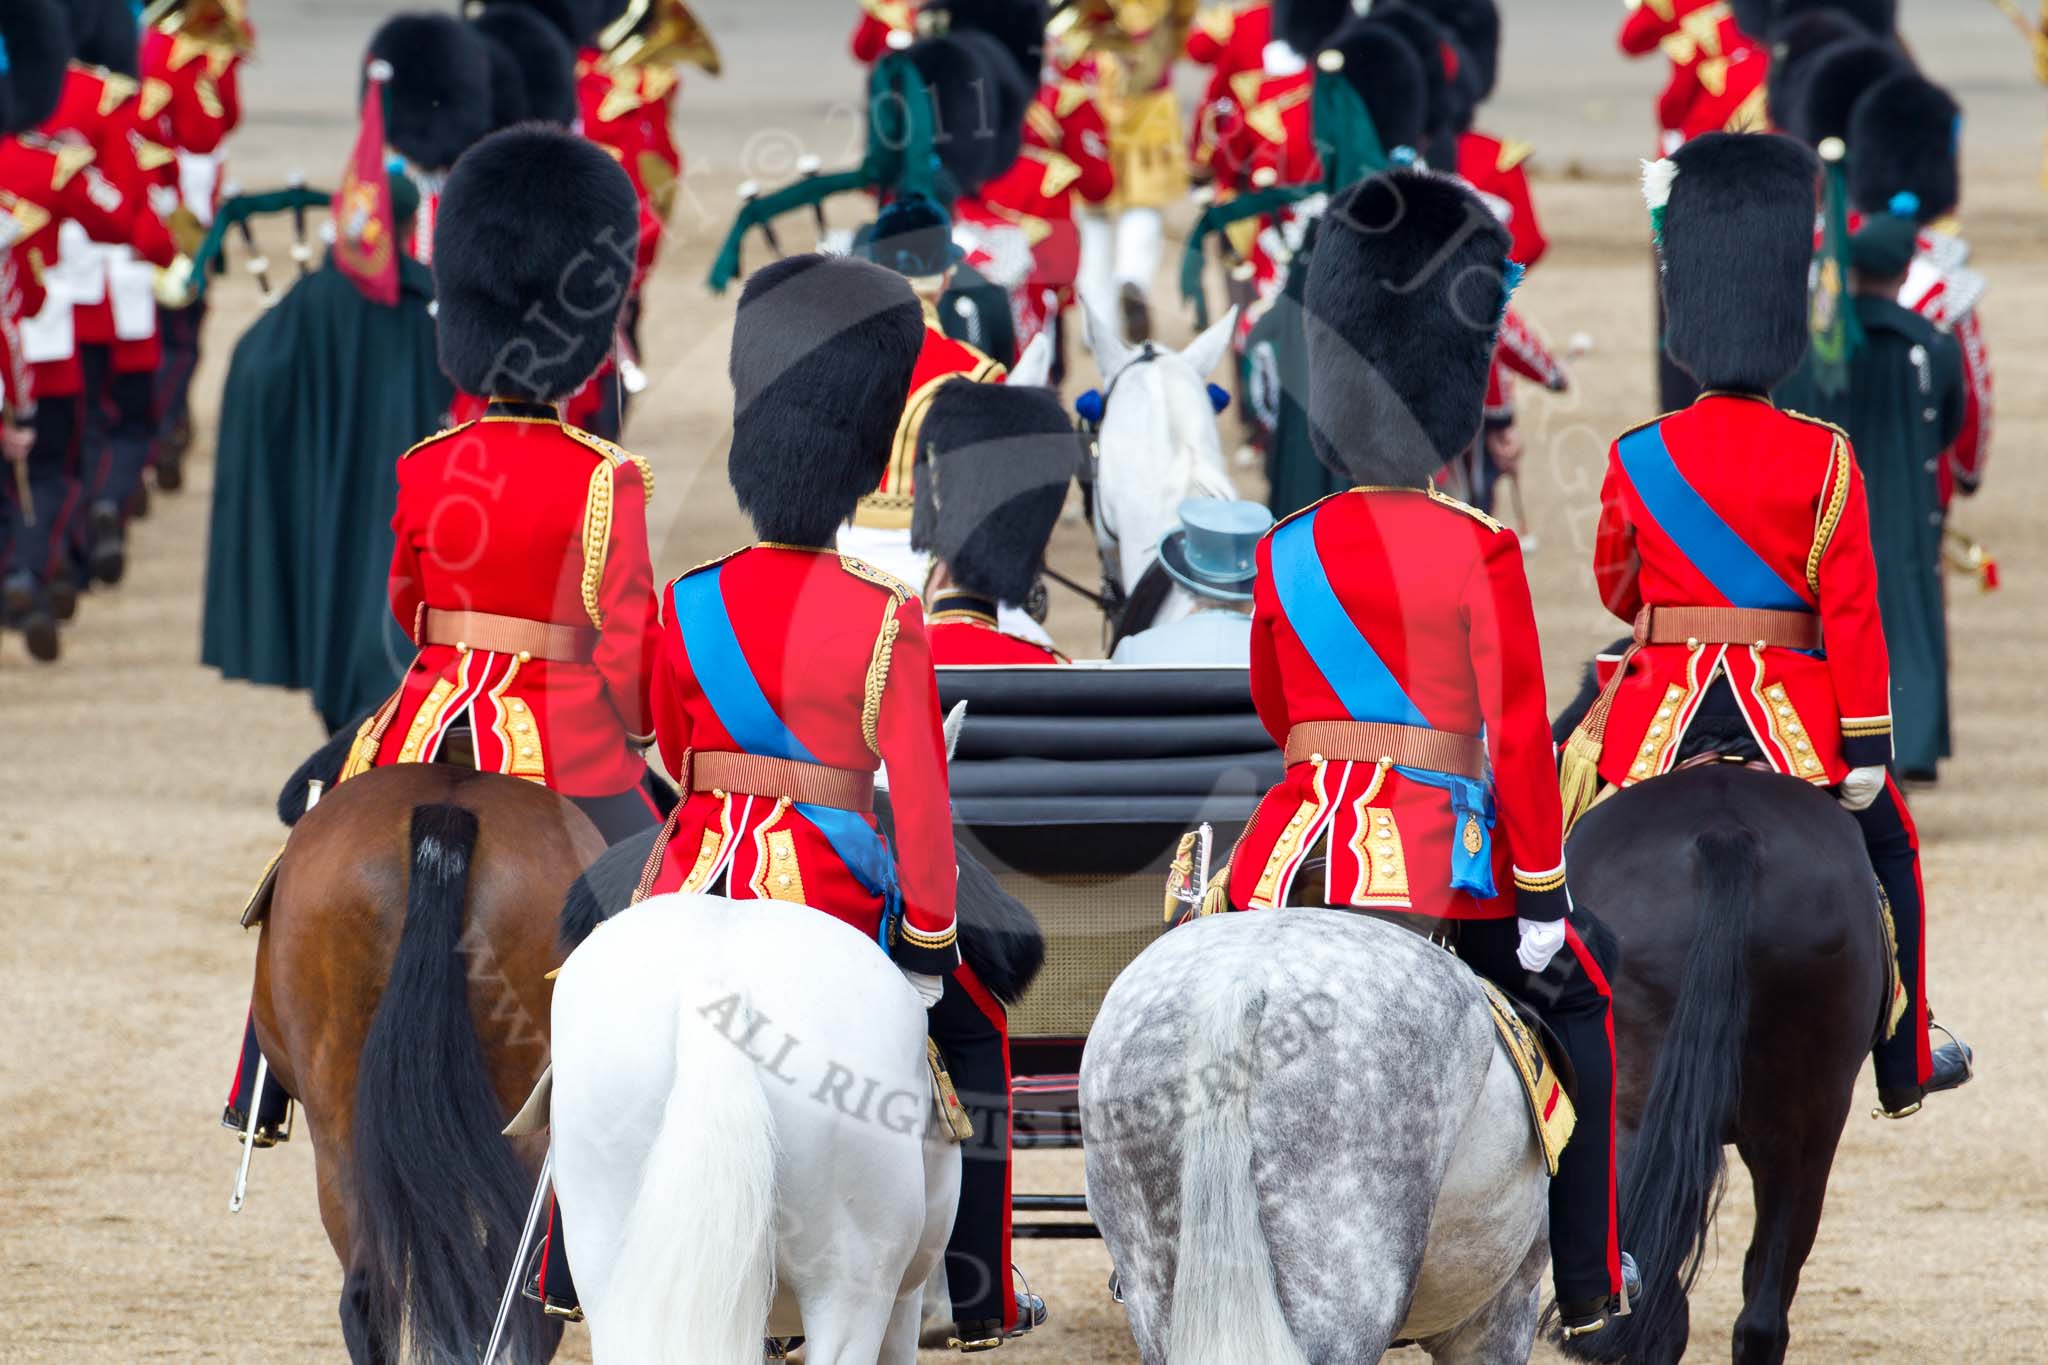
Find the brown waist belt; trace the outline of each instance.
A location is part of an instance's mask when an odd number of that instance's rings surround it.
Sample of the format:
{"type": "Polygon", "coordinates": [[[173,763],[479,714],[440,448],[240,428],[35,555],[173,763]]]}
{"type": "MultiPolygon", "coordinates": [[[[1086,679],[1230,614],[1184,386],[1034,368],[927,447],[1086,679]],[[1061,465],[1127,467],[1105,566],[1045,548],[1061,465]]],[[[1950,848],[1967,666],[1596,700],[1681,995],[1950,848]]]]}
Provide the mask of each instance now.
{"type": "Polygon", "coordinates": [[[563,662],[588,662],[593,654],[598,632],[587,626],[566,626],[548,622],[467,610],[447,610],[427,608],[417,644],[447,645],[563,662]]]}
{"type": "Polygon", "coordinates": [[[1805,612],[1747,608],[1646,606],[1636,616],[1632,635],[1637,645],[1683,644],[1693,648],[1703,644],[1736,644],[1818,651],[1823,641],[1819,616],[1805,612]]]}
{"type": "Polygon", "coordinates": [[[1315,760],[1384,763],[1418,768],[1479,780],[1485,776],[1487,755],[1484,742],[1476,737],[1427,728],[1380,722],[1317,722],[1303,722],[1290,728],[1285,747],[1285,761],[1289,765],[1315,760]]]}
{"type": "Polygon", "coordinates": [[[865,813],[872,811],[874,802],[874,778],[872,773],[758,755],[726,751],[694,751],[689,758],[689,785],[692,792],[708,791],[787,799],[792,802],[865,813]]]}

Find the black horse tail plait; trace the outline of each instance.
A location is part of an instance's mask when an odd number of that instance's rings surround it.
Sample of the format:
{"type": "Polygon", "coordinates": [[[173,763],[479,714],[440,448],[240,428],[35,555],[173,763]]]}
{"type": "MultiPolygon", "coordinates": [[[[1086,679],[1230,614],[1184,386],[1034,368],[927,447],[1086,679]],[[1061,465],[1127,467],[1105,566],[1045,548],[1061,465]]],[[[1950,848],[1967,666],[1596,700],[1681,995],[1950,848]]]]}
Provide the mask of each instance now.
{"type": "MultiPolygon", "coordinates": [[[[437,1362],[471,1361],[489,1334],[521,1231],[533,1181],[500,1131],[507,1118],[491,1083],[471,1013],[469,965],[464,943],[465,911],[479,826],[473,812],[440,802],[413,807],[410,828],[410,875],[404,924],[391,969],[360,1055],[354,1117],[351,1230],[370,1255],[359,1255],[349,1291],[386,1343],[408,1340],[412,1358],[437,1362]]],[[[560,1328],[523,1304],[514,1312],[505,1360],[536,1363],[549,1357],[560,1328]]]]}
{"type": "Polygon", "coordinates": [[[1644,1287],[1631,1315],[1565,1348],[1576,1358],[1601,1361],[1678,1359],[1688,1335],[1687,1297],[1698,1275],[1724,1187],[1726,1168],[1724,1144],[1737,1116],[1749,1004],[1747,941],[1758,898],[1761,862],[1757,835],[1740,827],[1702,831],[1694,842],[1697,928],[1686,958],[1676,1005],[1650,1087],[1638,1136],[1619,1179],[1622,1245],[1637,1258],[1644,1287]]]}

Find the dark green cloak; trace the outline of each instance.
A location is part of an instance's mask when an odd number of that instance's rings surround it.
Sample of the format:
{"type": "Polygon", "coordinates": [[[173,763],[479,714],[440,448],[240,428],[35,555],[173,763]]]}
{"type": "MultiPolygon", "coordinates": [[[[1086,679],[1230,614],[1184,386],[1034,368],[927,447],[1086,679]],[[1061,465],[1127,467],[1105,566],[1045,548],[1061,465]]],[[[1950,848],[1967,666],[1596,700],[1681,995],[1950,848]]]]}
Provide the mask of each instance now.
{"type": "Polygon", "coordinates": [[[1299,250],[1292,256],[1282,288],[1247,337],[1245,390],[1251,418],[1266,435],[1269,508],[1278,521],[1331,494],[1351,487],[1352,480],[1331,470],[1317,455],[1309,436],[1309,419],[1306,407],[1308,366],[1303,298],[1319,221],[1309,226],[1299,250]]]}
{"type": "Polygon", "coordinates": [[[1866,337],[1851,361],[1849,389],[1832,397],[1822,395],[1809,365],[1778,391],[1782,405],[1839,424],[1849,435],[1866,488],[1879,581],[1880,606],[1890,662],[1895,765],[1902,773],[1931,776],[1950,749],[1946,622],[1941,574],[1943,515],[1937,485],[1938,462],[1961,428],[1964,394],[1961,357],[1954,339],[1891,299],[1862,294],[1854,301],[1866,337]]]}
{"type": "Polygon", "coordinates": [[[391,309],[369,301],[330,263],[303,279],[238,340],[222,395],[200,658],[229,678],[311,691],[314,706],[331,731],[382,701],[395,687],[414,650],[390,614],[385,588],[391,553],[397,458],[444,423],[453,390],[436,363],[431,272],[404,258],[399,304],[391,309]]]}

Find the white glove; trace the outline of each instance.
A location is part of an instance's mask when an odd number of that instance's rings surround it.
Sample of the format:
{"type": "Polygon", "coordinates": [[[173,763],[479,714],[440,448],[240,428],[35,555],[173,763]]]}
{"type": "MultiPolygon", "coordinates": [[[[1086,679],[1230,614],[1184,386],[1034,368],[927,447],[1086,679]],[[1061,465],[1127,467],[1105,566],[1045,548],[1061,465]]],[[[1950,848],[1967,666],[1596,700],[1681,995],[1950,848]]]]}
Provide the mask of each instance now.
{"type": "Polygon", "coordinates": [[[944,992],[945,984],[943,977],[915,972],[905,969],[902,974],[919,996],[925,1008],[929,1010],[939,1002],[944,992]]]}
{"type": "Polygon", "coordinates": [[[1565,920],[1537,921],[1517,918],[1520,937],[1517,956],[1523,968],[1534,975],[1544,971],[1566,940],[1565,920]]]}
{"type": "Polygon", "coordinates": [[[1869,766],[1852,769],[1840,785],[1838,798],[1841,805],[1851,811],[1861,811],[1871,806],[1886,784],[1887,769],[1882,766],[1869,766]]]}

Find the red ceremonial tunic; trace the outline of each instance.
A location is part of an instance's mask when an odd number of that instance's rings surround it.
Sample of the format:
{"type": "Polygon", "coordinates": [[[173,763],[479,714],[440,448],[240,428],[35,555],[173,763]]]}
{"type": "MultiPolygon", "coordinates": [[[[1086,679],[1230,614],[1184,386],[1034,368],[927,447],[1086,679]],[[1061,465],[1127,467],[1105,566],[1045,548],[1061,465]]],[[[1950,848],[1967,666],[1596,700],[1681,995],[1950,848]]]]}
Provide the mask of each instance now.
{"type": "Polygon", "coordinates": [[[935,666],[977,665],[1064,665],[1071,662],[1065,655],[1048,646],[1000,630],[997,620],[997,604],[989,598],[956,590],[946,590],[934,594],[926,624],[935,666]]]}
{"type": "Polygon", "coordinates": [[[1207,85],[1191,131],[1189,158],[1198,170],[1207,170],[1219,134],[1227,134],[1240,116],[1232,81],[1243,73],[1262,71],[1265,48],[1272,37],[1270,0],[1243,0],[1235,4],[1213,5],[1198,12],[1186,38],[1184,54],[1188,61],[1210,68],[1207,85]]]}
{"type": "Polygon", "coordinates": [[[554,418],[545,405],[499,401],[483,419],[435,435],[401,459],[389,593],[394,614],[418,642],[426,638],[425,610],[468,610],[586,631],[578,657],[541,658],[457,643],[424,643],[403,681],[377,751],[377,764],[433,760],[452,725],[466,721],[473,735],[478,768],[538,781],[568,796],[597,797],[619,794],[639,784],[646,766],[637,749],[652,735],[647,698],[659,628],[644,522],[649,476],[641,460],[554,418]]]}
{"type": "Polygon", "coordinates": [[[947,336],[930,301],[924,301],[924,337],[914,369],[907,402],[893,439],[889,461],[877,490],[861,498],[853,519],[855,526],[901,530],[909,528],[914,500],[914,476],[918,436],[932,400],[941,384],[960,377],[979,382],[1002,382],[1006,368],[970,344],[947,336]]]}
{"type": "Polygon", "coordinates": [[[153,125],[159,144],[186,153],[205,155],[215,152],[239,122],[238,55],[229,47],[198,42],[154,27],[144,32],[140,67],[144,80],[140,111],[146,123],[153,125]]]}
{"type": "MultiPolygon", "coordinates": [[[[1824,652],[1718,643],[1645,645],[1632,651],[1607,721],[1599,769],[1602,779],[1622,786],[1669,771],[1709,684],[1722,672],[1767,759],[1779,771],[1819,785],[1837,785],[1851,768],[1888,763],[1890,756],[1889,674],[1863,480],[1846,435],[1828,423],[1778,410],[1762,398],[1711,391],[1686,409],[1636,431],[1657,430],[1683,483],[1790,594],[1820,616],[1824,652]]],[[[1687,553],[1652,513],[1622,457],[1628,433],[1610,450],[1593,566],[1603,601],[1621,620],[1632,621],[1643,606],[1770,606],[1736,599],[1687,553]]]]}
{"type": "Polygon", "coordinates": [[[1457,173],[1484,199],[1511,234],[1510,258],[1527,268],[1534,268],[1547,249],[1547,241],[1540,226],[1526,176],[1525,163],[1533,148],[1527,144],[1469,130],[1459,138],[1457,173]]]}
{"type": "Polygon", "coordinates": [[[1517,893],[1484,900],[1451,886],[1453,841],[1466,833],[1446,791],[1370,762],[1298,761],[1263,799],[1229,860],[1230,903],[1237,908],[1282,906],[1304,861],[1327,842],[1327,903],[1335,906],[1394,907],[1443,918],[1559,918],[1564,910],[1561,804],[1543,688],[1540,646],[1517,536],[1498,523],[1432,489],[1357,489],[1334,495],[1280,523],[1258,546],[1251,642],[1251,696],[1266,730],[1283,746],[1293,725],[1353,719],[1284,612],[1272,569],[1273,535],[1313,511],[1314,552],[1345,614],[1432,729],[1485,738],[1498,805],[1493,864],[1512,871],[1517,893]]]}
{"type": "Polygon", "coordinates": [[[639,201],[639,241],[634,288],[636,292],[659,252],[682,173],[682,156],[674,141],[671,120],[681,77],[669,66],[628,66],[615,72],[603,69],[600,54],[587,48],[579,57],[577,94],[584,134],[618,160],[632,182],[639,201]]]}
{"type": "MultiPolygon", "coordinates": [[[[131,221],[130,252],[74,244],[82,253],[76,261],[67,256],[64,265],[73,298],[77,342],[113,348],[113,369],[124,374],[153,371],[160,362],[151,266],[168,266],[177,252],[150,196],[155,189],[174,204],[177,181],[175,153],[153,139],[142,105],[143,86],[132,78],[74,61],[69,65],[58,107],[40,129],[55,139],[81,142],[95,153],[93,168],[121,195],[120,213],[131,221]]],[[[161,86],[150,94],[153,104],[169,98],[161,86]]]]}
{"type": "Polygon", "coordinates": [[[1767,127],[1764,82],[1769,50],[1737,26],[1727,0],[1644,0],[1628,14],[1618,38],[1620,49],[1629,56],[1643,56],[1661,50],[1670,64],[1669,80],[1657,103],[1657,119],[1665,135],[1663,153],[1693,137],[1712,131],[1759,131],[1767,127]]]}
{"type": "Polygon", "coordinates": [[[911,0],[861,0],[861,15],[850,38],[850,50],[856,61],[871,65],[889,50],[889,37],[894,32],[912,33],[914,24],[914,5],[911,0]]]}
{"type": "MultiPolygon", "coordinates": [[[[921,604],[902,585],[859,560],[827,550],[757,544],[701,567],[668,586],[656,653],[652,708],[663,761],[687,789],[692,752],[744,752],[695,671],[676,605],[678,590],[696,575],[714,574],[741,662],[768,708],[819,765],[870,774],[886,763],[895,826],[894,859],[904,908],[889,950],[905,968],[942,975],[958,964],[954,918],[956,871],[941,713],[921,604]]],[[[807,904],[845,921],[872,938],[881,935],[885,900],[862,884],[824,831],[788,800],[713,790],[688,793],[659,838],[645,892],[719,892],[736,899],[777,899],[807,904]]],[[[714,695],[736,685],[733,677],[711,679],[714,695]]],[[[872,816],[852,815],[872,828],[872,816]]]]}

